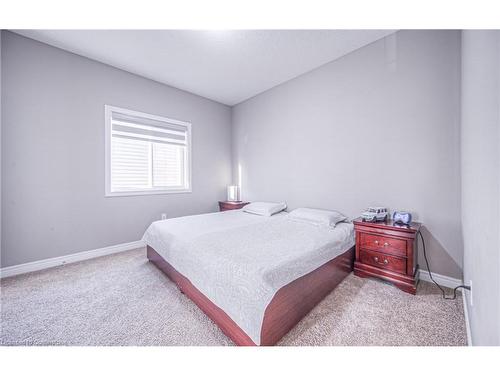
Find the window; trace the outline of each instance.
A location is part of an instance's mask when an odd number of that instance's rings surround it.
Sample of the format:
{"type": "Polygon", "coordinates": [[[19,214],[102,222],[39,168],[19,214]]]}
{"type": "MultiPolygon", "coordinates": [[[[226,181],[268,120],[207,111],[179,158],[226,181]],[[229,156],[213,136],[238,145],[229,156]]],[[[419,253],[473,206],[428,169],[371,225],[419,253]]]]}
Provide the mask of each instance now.
{"type": "Polygon", "coordinates": [[[190,192],[190,161],[191,123],[170,119],[105,105],[106,141],[106,196],[114,196],[190,192]]]}

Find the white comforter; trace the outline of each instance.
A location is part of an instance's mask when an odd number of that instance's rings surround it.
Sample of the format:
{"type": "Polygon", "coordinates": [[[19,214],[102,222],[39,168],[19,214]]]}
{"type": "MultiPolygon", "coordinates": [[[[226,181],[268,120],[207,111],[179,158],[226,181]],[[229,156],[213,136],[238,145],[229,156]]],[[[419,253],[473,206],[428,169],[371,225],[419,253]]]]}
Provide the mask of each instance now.
{"type": "Polygon", "coordinates": [[[144,241],[155,250],[179,272],[189,279],[194,286],[231,317],[248,335],[256,344],[260,345],[260,335],[265,309],[279,289],[294,280],[314,270],[347,250],[354,245],[353,225],[349,223],[339,223],[333,230],[307,223],[294,221],[286,213],[265,217],[246,213],[241,210],[233,210],[224,212],[175,218],[152,223],[144,235],[144,241]]]}

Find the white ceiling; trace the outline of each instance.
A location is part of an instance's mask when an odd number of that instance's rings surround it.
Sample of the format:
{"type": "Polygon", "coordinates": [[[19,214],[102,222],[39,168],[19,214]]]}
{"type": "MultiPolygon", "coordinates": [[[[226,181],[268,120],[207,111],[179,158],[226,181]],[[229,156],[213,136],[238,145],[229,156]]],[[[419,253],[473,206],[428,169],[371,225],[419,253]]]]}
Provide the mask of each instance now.
{"type": "Polygon", "coordinates": [[[260,93],[394,32],[394,30],[202,30],[12,30],[17,33],[28,37],[113,66],[228,105],[234,105],[260,93]]]}

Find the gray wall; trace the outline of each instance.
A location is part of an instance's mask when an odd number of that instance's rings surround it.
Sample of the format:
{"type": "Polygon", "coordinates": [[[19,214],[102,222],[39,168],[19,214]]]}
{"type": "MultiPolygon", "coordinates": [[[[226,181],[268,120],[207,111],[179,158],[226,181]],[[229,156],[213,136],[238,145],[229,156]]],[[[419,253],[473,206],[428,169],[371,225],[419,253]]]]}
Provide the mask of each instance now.
{"type": "Polygon", "coordinates": [[[462,205],[463,212],[462,217],[464,247],[464,279],[467,284],[472,279],[472,306],[470,293],[466,292],[473,345],[500,345],[500,184],[500,31],[464,31],[462,42],[462,205]]]}
{"type": "Polygon", "coordinates": [[[46,45],[5,31],[2,34],[2,100],[3,104],[2,171],[2,224],[3,228],[1,262],[2,267],[133,241],[139,240],[149,223],[160,218],[160,213],[166,212],[169,217],[215,211],[218,200],[225,197],[225,188],[231,178],[231,111],[229,107],[46,45]],[[105,104],[113,105],[192,122],[193,193],[178,194],[104,198],[104,108],[105,104]]]}
{"type": "MultiPolygon", "coordinates": [[[[237,181],[239,164],[242,171],[242,197],[251,200],[286,200],[291,208],[305,206],[338,209],[354,218],[368,205],[383,205],[393,209],[410,209],[425,226],[424,234],[433,271],[460,279],[463,251],[461,236],[459,132],[460,128],[460,31],[403,31],[378,41],[233,107],[233,180],[237,181]]],[[[420,266],[425,266],[421,255],[420,266]]]]}
{"type": "Polygon", "coordinates": [[[2,208],[2,198],[1,200],[2,194],[2,152],[2,111],[2,78],[1,80],[2,74],[2,30],[0,30],[0,253],[1,255],[2,232],[2,214],[1,216],[2,208]]]}

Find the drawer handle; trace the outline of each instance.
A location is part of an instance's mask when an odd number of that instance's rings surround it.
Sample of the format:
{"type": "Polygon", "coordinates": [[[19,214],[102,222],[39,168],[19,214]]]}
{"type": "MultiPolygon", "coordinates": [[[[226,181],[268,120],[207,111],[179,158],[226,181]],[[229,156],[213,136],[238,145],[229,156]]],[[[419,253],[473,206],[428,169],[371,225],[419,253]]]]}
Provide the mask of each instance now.
{"type": "Polygon", "coordinates": [[[386,242],[384,244],[385,248],[387,246],[389,246],[389,244],[390,243],[386,242]]]}
{"type": "Polygon", "coordinates": [[[389,263],[388,259],[384,259],[383,262],[379,262],[379,258],[376,256],[375,255],[374,260],[375,262],[379,264],[382,264],[387,265],[389,263]]]}
{"type": "Polygon", "coordinates": [[[380,241],[376,240],[373,242],[377,245],[380,243],[378,242],[380,241]]]}

